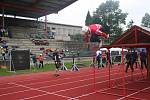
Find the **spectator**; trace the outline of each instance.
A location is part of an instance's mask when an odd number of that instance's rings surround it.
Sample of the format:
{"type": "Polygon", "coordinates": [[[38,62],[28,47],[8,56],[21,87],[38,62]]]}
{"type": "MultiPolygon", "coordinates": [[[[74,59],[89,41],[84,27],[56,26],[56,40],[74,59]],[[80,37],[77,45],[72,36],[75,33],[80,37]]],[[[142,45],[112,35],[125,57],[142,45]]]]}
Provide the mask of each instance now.
{"type": "Polygon", "coordinates": [[[106,58],[107,56],[105,51],[102,51],[102,67],[104,67],[103,63],[104,64],[106,64],[107,59],[106,58]]]}
{"type": "Polygon", "coordinates": [[[137,64],[138,56],[137,52],[134,50],[133,49],[132,55],[133,63],[132,61],[132,66],[134,66],[134,62],[136,64],[136,68],[137,68],[137,64]]]}
{"type": "Polygon", "coordinates": [[[5,35],[5,30],[6,29],[2,28],[0,30],[0,37],[4,37],[5,35]]]}
{"type": "Polygon", "coordinates": [[[41,68],[45,67],[43,66],[43,62],[44,58],[42,54],[40,54],[38,58],[39,64],[39,68],[43,67],[41,68]]]}
{"type": "Polygon", "coordinates": [[[3,60],[6,60],[5,55],[5,48],[1,47],[1,53],[3,60]]]}
{"type": "Polygon", "coordinates": [[[80,60],[80,53],[81,52],[77,51],[77,55],[78,63],[80,60]]]}
{"type": "Polygon", "coordinates": [[[59,54],[60,54],[60,58],[62,58],[62,60],[65,56],[64,50],[62,49],[59,54]]]}
{"type": "Polygon", "coordinates": [[[142,51],[140,54],[141,66],[142,71],[143,69],[143,65],[144,65],[146,69],[147,67],[146,59],[147,59],[146,53],[143,48],[142,51]]]}
{"type": "Polygon", "coordinates": [[[12,38],[12,33],[9,29],[8,31],[8,37],[11,38],[12,38]]]}
{"type": "Polygon", "coordinates": [[[61,76],[59,74],[59,70],[61,63],[59,54],[57,50],[58,49],[56,49],[53,54],[53,59],[55,63],[56,69],[56,73],[53,75],[57,76],[61,76]]]}
{"type": "Polygon", "coordinates": [[[126,64],[127,62],[126,68],[126,72],[125,70],[126,74],[128,71],[129,66],[130,67],[133,73],[133,70],[134,72],[132,61],[133,63],[132,58],[131,50],[130,49],[126,55],[126,64]]]}
{"type": "Polygon", "coordinates": [[[96,53],[96,62],[98,63],[98,67],[99,69],[102,65],[102,51],[98,50],[96,53]]]}
{"type": "Polygon", "coordinates": [[[37,59],[36,54],[32,54],[31,56],[34,66],[34,68],[37,67],[37,59]]]}
{"type": "Polygon", "coordinates": [[[110,63],[110,67],[112,68],[112,65],[113,63],[111,59],[111,53],[107,51],[106,52],[106,56],[107,60],[106,65],[107,67],[110,63]]]}

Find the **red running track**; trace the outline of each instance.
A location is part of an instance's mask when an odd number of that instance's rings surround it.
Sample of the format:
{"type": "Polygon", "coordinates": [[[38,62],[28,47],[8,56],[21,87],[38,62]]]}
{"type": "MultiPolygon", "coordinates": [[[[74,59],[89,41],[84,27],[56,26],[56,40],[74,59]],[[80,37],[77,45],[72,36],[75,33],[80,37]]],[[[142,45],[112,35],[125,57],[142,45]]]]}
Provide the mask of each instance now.
{"type": "Polygon", "coordinates": [[[146,79],[146,70],[143,70],[143,75],[140,70],[141,69],[135,69],[135,70],[132,74],[129,69],[128,74],[124,74],[124,72],[121,67],[115,65],[110,71],[110,78],[111,80],[109,82],[109,72],[108,68],[95,69],[95,86],[94,83],[94,68],[81,68],[80,71],[76,72],[68,71],[61,71],[59,77],[55,77],[53,76],[54,72],[48,72],[32,74],[9,76],[1,77],[0,80],[0,100],[149,100],[150,98],[150,79],[146,79]]]}

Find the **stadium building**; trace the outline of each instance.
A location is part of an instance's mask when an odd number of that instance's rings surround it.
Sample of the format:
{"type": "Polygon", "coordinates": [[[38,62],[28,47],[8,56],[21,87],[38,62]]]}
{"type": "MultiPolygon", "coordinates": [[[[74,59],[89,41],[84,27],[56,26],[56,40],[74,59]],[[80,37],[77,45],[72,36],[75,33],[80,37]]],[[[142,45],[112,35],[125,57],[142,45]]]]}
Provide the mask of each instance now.
{"type": "MultiPolygon", "coordinates": [[[[47,22],[45,28],[45,22],[40,21],[36,20],[21,19],[17,18],[5,17],[5,29],[10,33],[12,38],[25,39],[29,38],[44,39],[50,39],[57,40],[68,41],[72,40],[70,38],[71,35],[80,34],[81,32],[81,26],[68,25],[56,23],[51,23],[47,22]]],[[[0,21],[1,24],[3,22],[1,21],[0,21]]],[[[2,17],[0,18],[1,20],[2,18],[2,17]]]]}

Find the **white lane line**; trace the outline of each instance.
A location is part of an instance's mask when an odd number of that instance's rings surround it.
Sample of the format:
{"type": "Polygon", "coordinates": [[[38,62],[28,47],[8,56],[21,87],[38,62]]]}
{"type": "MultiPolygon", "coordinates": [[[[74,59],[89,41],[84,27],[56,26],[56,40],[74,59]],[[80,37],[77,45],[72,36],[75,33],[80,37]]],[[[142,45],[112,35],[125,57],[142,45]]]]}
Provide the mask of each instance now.
{"type": "MultiPolygon", "coordinates": [[[[48,86],[44,86],[36,89],[38,89],[47,88],[55,86],[59,86],[68,84],[82,81],[92,80],[94,78],[90,78],[86,79],[75,81],[63,83],[52,85],[48,86]]],[[[99,79],[102,78],[110,76],[108,75],[104,75],[106,76],[95,77],[99,79]]],[[[112,73],[114,74],[110,74],[113,75],[117,75],[119,73],[112,73]]]]}
{"type": "MultiPolygon", "coordinates": [[[[100,93],[108,95],[117,96],[123,97],[125,95],[121,94],[111,93],[106,93],[108,92],[101,91],[100,93]]],[[[140,100],[144,100],[144,99],[133,97],[129,97],[132,99],[140,100]]],[[[117,98],[117,100],[118,100],[118,99],[117,98]]]]}
{"type": "MultiPolygon", "coordinates": [[[[35,88],[27,87],[28,86],[20,85],[21,84],[11,83],[15,85],[17,85],[21,87],[24,87],[30,89],[30,90],[36,90],[36,91],[42,92],[47,94],[52,94],[53,95],[59,96],[65,98],[71,99],[71,97],[67,97],[67,96],[59,95],[59,94],[55,94],[55,93],[48,92],[43,90],[35,89],[35,88]]],[[[28,99],[28,98],[24,98],[24,99],[28,99]]],[[[29,97],[30,98],[30,97],[29,97]]],[[[22,100],[23,100],[23,99],[22,100]]]]}
{"type": "Polygon", "coordinates": [[[31,99],[44,96],[46,95],[50,95],[48,94],[40,94],[42,95],[38,95],[26,98],[21,99],[19,100],[24,100],[31,99]]]}
{"type": "MultiPolygon", "coordinates": [[[[73,79],[71,78],[62,78],[64,79],[59,79],[46,81],[39,82],[26,84],[27,85],[33,85],[36,84],[34,85],[41,83],[52,82],[64,80],[69,79],[73,79]]],[[[91,76],[93,74],[90,74],[86,75],[74,77],[72,78],[81,78],[85,76],[86,77],[87,76],[91,76]]],[[[0,88],[1,89],[7,89],[17,87],[19,86],[10,86],[12,87],[8,87],[0,88]]],[[[100,74],[98,71],[96,74],[100,74]]],[[[12,84],[10,83],[12,82],[8,83],[6,84],[12,84]]],[[[15,83],[14,81],[13,83],[15,83]]]]}
{"type": "MultiPolygon", "coordinates": [[[[34,85],[35,83],[35,85],[39,83],[53,82],[58,81],[69,79],[78,78],[80,78],[93,75],[93,73],[91,74],[86,75],[88,74],[85,75],[82,75],[78,74],[81,76],[74,76],[67,78],[63,78],[49,81],[44,81],[33,83],[25,84],[28,85],[34,85]]],[[[105,72],[101,70],[99,70],[103,72],[98,72],[100,71],[96,72],[96,76],[98,74],[107,74],[108,73],[107,69],[106,72],[105,72]]],[[[113,69],[111,73],[113,73],[118,72],[118,69],[113,69]]],[[[93,69],[92,68],[92,70],[93,70],[93,69]]],[[[135,71],[136,71],[136,70],[135,69],[135,71]]]]}
{"type": "Polygon", "coordinates": [[[13,92],[2,94],[0,94],[0,98],[2,96],[13,94],[18,93],[29,91],[30,91],[28,88],[27,90],[17,91],[18,92],[13,92]]]}
{"type": "MultiPolygon", "coordinates": [[[[53,92],[54,93],[65,91],[79,88],[89,86],[95,84],[93,83],[91,84],[90,84],[79,86],[78,87],[70,88],[66,89],[53,92]]],[[[104,80],[106,81],[96,82],[96,84],[99,84],[104,83],[109,81],[109,80],[104,80]]],[[[111,82],[113,80],[121,79],[124,77],[118,77],[120,78],[116,78],[110,79],[111,82]]],[[[133,75],[127,75],[129,76],[125,76],[128,77],[133,75]]],[[[138,74],[133,74],[136,75],[140,75],[138,74]]]]}
{"type": "MultiPolygon", "coordinates": [[[[19,78],[24,78],[24,80],[22,80],[16,81],[18,80],[12,82],[24,82],[28,81],[26,82],[30,81],[35,80],[39,80],[39,75],[41,78],[41,74],[43,76],[44,73],[37,73],[39,74],[35,76],[37,77],[31,77],[33,78],[29,77],[31,78],[22,76],[20,77],[16,77],[19,78]],[[35,79],[35,78],[36,78],[37,79],[35,79]]],[[[71,73],[67,72],[63,75],[73,75],[71,73]]],[[[80,73],[76,73],[76,75],[79,75],[84,73],[86,72],[82,72],[80,73]]],[[[53,73],[47,72],[49,73],[44,72],[47,74],[53,75],[53,73]]],[[[44,76],[47,78],[45,79],[49,78],[49,76],[44,76]]],[[[91,71],[88,67],[87,69],[90,71],[91,71]]],[[[27,76],[31,76],[31,74],[29,75],[25,75],[27,76]]],[[[0,85],[3,85],[3,83],[0,83],[0,85]]],[[[101,70],[105,70],[107,69],[103,69],[101,70]]],[[[15,79],[15,76],[14,77],[15,79]]],[[[5,84],[4,83],[4,85],[5,85],[5,84]]]]}
{"type": "MultiPolygon", "coordinates": [[[[6,95],[9,94],[18,93],[23,91],[19,91],[17,92],[13,92],[4,94],[0,94],[0,96],[6,95]]],[[[62,84],[57,84],[54,86],[60,85],[62,84]]],[[[99,78],[103,77],[105,76],[101,76],[99,78]]],[[[41,89],[42,87],[39,88],[36,89],[41,89]]],[[[51,87],[52,85],[51,86],[47,86],[47,87],[51,87]]],[[[79,80],[77,81],[81,81],[83,80],[79,80]]],[[[16,86],[19,87],[19,85],[16,86]]],[[[45,87],[46,86],[43,87],[44,89],[45,87]]],[[[8,83],[11,84],[13,83],[8,83]]],[[[115,75],[114,73],[113,75],[115,75]]],[[[107,76],[107,75],[106,74],[106,76],[107,76]]],[[[88,80],[88,79],[87,78],[87,80],[88,80]]],[[[89,78],[89,80],[90,80],[90,79],[89,78]]],[[[69,82],[68,81],[68,83],[69,83],[69,82]]],[[[64,82],[64,84],[65,84],[65,83],[64,82]]],[[[66,82],[66,84],[67,84],[67,83],[66,82]]]]}
{"type": "MultiPolygon", "coordinates": [[[[86,75],[88,74],[85,75],[82,75],[78,74],[81,76],[73,76],[68,78],[67,76],[67,78],[55,79],[48,81],[42,81],[33,83],[25,84],[26,85],[35,85],[41,83],[52,82],[66,80],[76,78],[80,78],[88,76],[92,76],[93,74],[94,73],[90,74],[86,75]]],[[[101,72],[97,72],[95,73],[96,75],[103,74],[107,74],[108,72],[109,71],[103,72],[105,71],[101,72]]],[[[118,69],[114,69],[111,73],[114,73],[118,72],[118,69]]]]}
{"type": "Polygon", "coordinates": [[[0,90],[5,89],[9,89],[17,87],[20,87],[18,86],[12,86],[8,87],[0,88],[0,90]]]}
{"type": "MultiPolygon", "coordinates": [[[[1,95],[5,95],[9,94],[18,93],[22,91],[17,91],[19,92],[14,92],[3,94],[0,95],[1,97],[1,95]]],[[[120,78],[116,78],[112,80],[119,79],[120,79],[120,78]]],[[[128,78],[129,76],[129,75],[127,76],[128,78]]],[[[107,79],[106,83],[108,81],[107,79]]],[[[114,75],[116,74],[111,74],[114,75]]],[[[11,84],[13,83],[8,83],[11,84]]],[[[58,85],[57,83],[56,85],[58,85]]],[[[106,74],[106,76],[107,76],[107,75],[106,74]]],[[[130,76],[131,76],[132,75],[130,75],[130,76]]],[[[104,82],[105,82],[105,81],[104,80],[104,82]]],[[[92,85],[92,84],[91,83],[91,85],[92,85]]],[[[86,85],[85,84],[85,86],[86,86],[86,85]]],[[[83,87],[84,87],[84,86],[83,85],[83,87]]]]}
{"type": "MultiPolygon", "coordinates": [[[[45,91],[41,90],[32,88],[22,85],[17,84],[13,83],[16,85],[17,85],[31,89],[39,91],[44,92],[48,94],[51,94],[56,95],[62,97],[68,98],[70,100],[78,100],[75,98],[73,98],[61,95],[57,94],[55,93],[57,92],[50,92],[52,93],[45,91]]],[[[44,93],[43,95],[39,95],[27,98],[19,99],[21,100],[25,100],[35,98],[37,97],[44,96],[44,93]]],[[[102,83],[103,82],[98,82],[98,83],[102,83]]],[[[113,80],[114,80],[114,79],[113,78],[113,80]]],[[[97,84],[97,83],[96,83],[96,84],[97,84]]]]}
{"type": "MultiPolygon", "coordinates": [[[[111,89],[111,88],[115,88],[119,86],[124,86],[122,84],[110,88],[101,89],[94,92],[88,93],[88,94],[83,94],[83,95],[74,98],[80,98],[80,97],[84,97],[89,95],[91,95],[98,92],[102,92],[102,91],[105,91],[111,89]]],[[[127,84],[131,84],[131,83],[137,82],[141,80],[132,81],[125,83],[126,86],[127,84]]],[[[142,79],[141,79],[142,80],[142,79]]]]}
{"type": "Polygon", "coordinates": [[[142,89],[136,92],[130,94],[121,98],[117,99],[118,100],[122,100],[128,97],[132,96],[145,90],[150,89],[150,87],[148,87],[143,89],[142,89]]]}
{"type": "MultiPolygon", "coordinates": [[[[41,78],[41,74],[42,76],[45,75],[46,75],[45,78],[49,78],[49,76],[46,76],[50,74],[51,75],[54,73],[50,72],[52,73],[48,72],[42,72],[38,74],[36,74],[38,75],[32,74],[36,76],[32,77],[32,78],[27,77],[32,75],[31,74],[27,75],[29,74],[25,75],[22,75],[22,77],[23,78],[25,79],[20,81],[14,80],[16,81],[12,80],[14,82],[23,82],[34,81],[39,80],[39,75],[41,78]]],[[[91,72],[90,70],[93,70],[93,68],[88,68],[90,67],[86,68],[82,68],[84,69],[82,71],[86,70],[85,69],[91,72]]],[[[99,70],[103,73],[105,69],[107,71],[108,71],[107,68],[103,68],[99,70]]],[[[113,69],[111,72],[114,70],[118,70],[117,66],[115,66],[111,69],[113,69]]],[[[19,78],[20,80],[21,77],[15,76],[12,76],[12,78],[16,78],[15,77],[18,79],[19,78]]],[[[80,73],[79,74],[77,73],[76,75],[79,75],[83,73],[87,73],[88,72],[84,72],[80,73]]],[[[68,74],[68,72],[63,75],[67,75],[67,74],[70,75],[72,75],[70,73],[68,74]]],[[[0,83],[0,84],[4,84],[2,83],[0,83]]],[[[19,84],[21,83],[17,83],[19,84]]],[[[119,67],[119,69],[120,69],[120,68],[119,67]]],[[[96,70],[97,70],[97,69],[96,68],[96,70]]],[[[137,68],[137,70],[138,70],[138,69],[137,68]]],[[[73,77],[74,77],[74,76],[73,75],[73,77]]]]}
{"type": "MultiPolygon", "coordinates": [[[[94,74],[87,74],[89,75],[78,76],[71,78],[73,77],[69,78],[65,78],[53,80],[45,81],[37,82],[33,83],[35,82],[32,83],[26,84],[24,85],[34,85],[35,83],[35,85],[39,83],[53,82],[58,81],[70,79],[76,78],[80,78],[93,75],[94,74]]],[[[17,86],[13,86],[11,87],[3,88],[6,89],[9,88],[7,89],[17,87],[19,86],[17,86]]],[[[96,75],[104,73],[105,75],[105,72],[100,73],[98,72],[97,71],[96,75]]],[[[112,70],[115,72],[117,70],[112,70]]],[[[0,88],[0,89],[4,89],[2,88],[0,88]]],[[[9,84],[9,83],[8,82],[8,84],[9,84]]]]}
{"type": "MultiPolygon", "coordinates": [[[[26,100],[30,99],[33,100],[31,99],[36,98],[48,95],[50,94],[40,94],[42,95],[38,95],[26,98],[20,99],[18,100],[26,100]]],[[[77,100],[79,99],[72,98],[67,99],[70,100],[77,100]]]]}
{"type": "MultiPolygon", "coordinates": [[[[31,79],[35,80],[35,79],[28,77],[32,75],[35,77],[40,77],[38,76],[41,75],[39,76],[43,75],[47,75],[51,74],[55,73],[52,71],[48,71],[50,72],[44,72],[34,73],[26,74],[22,74],[18,76],[19,75],[6,76],[2,78],[4,79],[8,78],[6,79],[9,80],[13,78],[14,80],[14,78],[17,79],[15,78],[20,79],[20,77],[27,79],[31,79]]],[[[23,82],[25,81],[23,80],[20,81],[19,79],[19,81],[15,80],[16,81],[12,80],[14,82],[20,82],[18,81],[23,82]]],[[[0,84],[3,84],[3,82],[0,82],[0,84]]],[[[48,77],[49,76],[47,76],[47,77],[48,77]]],[[[37,78],[37,79],[38,79],[39,78],[37,78]]],[[[2,81],[3,81],[3,80],[2,79],[2,81]]]]}
{"type": "MultiPolygon", "coordinates": [[[[47,81],[43,81],[34,83],[35,82],[31,83],[25,85],[32,85],[33,84],[34,85],[35,84],[48,82],[59,81],[65,79],[73,79],[71,78],[62,78],[64,79],[60,78],[62,79],[55,79],[47,81]]],[[[9,87],[5,87],[4,89],[11,88],[15,87],[17,86],[13,86],[9,87]]],[[[83,76],[72,77],[75,78],[84,77],[84,74],[83,76]]],[[[86,76],[91,76],[93,74],[88,74],[90,75],[85,75],[86,76]]],[[[6,84],[12,84],[10,83],[12,82],[8,83],[6,84]]],[[[95,73],[98,74],[99,74],[99,72],[95,73]]],[[[31,80],[26,80],[29,81],[33,81],[31,80]]],[[[21,81],[17,81],[15,82],[19,82],[21,81]]],[[[2,89],[4,88],[0,88],[1,89],[2,89]]],[[[13,83],[15,83],[14,81],[13,83]]],[[[38,78],[38,80],[39,80],[39,79],[38,78]]],[[[4,85],[5,85],[5,84],[4,83],[4,85]]]]}
{"type": "MultiPolygon", "coordinates": [[[[104,88],[106,89],[101,89],[97,91],[96,91],[86,94],[80,95],[82,96],[75,97],[76,100],[77,98],[86,96],[91,95],[100,91],[104,91],[109,89],[111,88],[104,88]]],[[[69,100],[71,100],[70,98],[69,100]]]]}
{"type": "MultiPolygon", "coordinates": [[[[69,100],[76,100],[77,98],[70,98],[69,100]]],[[[35,97],[31,97],[31,98],[35,98],[35,97]]],[[[23,91],[20,91],[20,92],[23,92],[23,91]]],[[[39,95],[39,96],[42,96],[42,95],[39,95]]],[[[27,92],[28,90],[26,90],[27,92]]],[[[59,95],[57,94],[57,95],[59,95]]],[[[52,93],[51,93],[52,94],[52,93]]],[[[44,94],[43,95],[44,95],[44,94]]],[[[55,94],[56,95],[56,94],[55,94]]],[[[37,97],[37,96],[36,96],[37,97]]],[[[27,99],[27,98],[26,98],[27,99]]]]}
{"type": "MultiPolygon", "coordinates": [[[[48,81],[39,82],[27,84],[25,85],[32,85],[40,83],[52,82],[55,81],[53,82],[58,81],[59,81],[63,80],[76,78],[80,78],[93,75],[94,74],[90,74],[86,75],[88,74],[84,75],[82,75],[78,74],[81,76],[73,76],[69,78],[65,78],[59,79],[48,81]]],[[[98,74],[104,74],[109,72],[103,72],[101,73],[99,72],[94,73],[97,75],[98,74]]],[[[113,72],[118,72],[116,70],[113,72]]]]}
{"type": "MultiPolygon", "coordinates": [[[[88,73],[86,72],[82,72],[74,74],[77,76],[73,76],[72,74],[74,73],[70,73],[68,74],[72,76],[70,78],[66,78],[58,79],[56,79],[58,80],[54,79],[50,81],[57,81],[65,79],[70,79],[75,78],[84,77],[84,75],[82,75],[80,74],[88,73]],[[78,76],[79,75],[81,76],[78,76]]],[[[106,72],[102,71],[103,70],[105,69],[102,69],[102,70],[100,70],[96,73],[100,73],[98,72],[101,71],[103,72],[101,73],[105,73],[103,74],[107,73],[108,73],[108,72],[105,68],[106,72]]],[[[88,74],[85,75],[85,76],[90,76],[94,74],[93,73],[90,69],[91,74],[86,75],[88,74]]],[[[28,81],[32,81],[30,80],[25,80],[25,82],[28,81]]],[[[38,83],[43,83],[41,82],[35,82],[38,83]]],[[[115,72],[117,69],[114,69],[115,72]]],[[[31,84],[35,84],[33,83],[28,83],[31,84]]],[[[42,82],[46,82],[48,81],[44,81],[42,82]]],[[[65,74],[66,75],[69,73],[65,74]]],[[[35,79],[38,80],[40,79],[35,79]]],[[[21,80],[20,82],[22,82],[21,80]]],[[[93,70],[93,69],[92,68],[92,70],[93,70]]],[[[24,82],[24,81],[23,80],[23,82],[24,82]]]]}
{"type": "MultiPolygon", "coordinates": [[[[45,77],[47,78],[49,78],[49,73],[50,75],[53,75],[55,72],[42,72],[42,73],[36,73],[36,75],[33,73],[33,77],[32,78],[28,76],[31,76],[32,74],[26,74],[26,75],[25,74],[23,75],[18,76],[17,75],[16,76],[14,75],[14,76],[9,76],[8,78],[10,77],[10,78],[13,78],[14,79],[14,78],[20,79],[20,78],[24,78],[24,80],[19,80],[19,81],[16,80],[12,80],[13,82],[26,82],[27,81],[39,80],[39,76],[41,77],[41,76],[43,76],[44,73],[46,75],[45,77]],[[35,76],[34,76],[35,75],[35,76]],[[47,75],[48,75],[48,76],[47,75]],[[34,78],[34,79],[33,79],[34,78]]],[[[73,75],[69,73],[69,74],[68,73],[65,73],[66,75],[73,75]]],[[[82,73],[85,73],[85,72],[82,72],[82,73]]],[[[0,84],[3,84],[3,83],[0,83],[0,84]]],[[[88,67],[87,69],[89,69],[88,67]]],[[[78,75],[78,73],[76,75],[78,75]]],[[[79,75],[80,75],[80,72],[79,75]]],[[[90,70],[89,71],[90,71],[90,70]]]]}
{"type": "MultiPolygon", "coordinates": [[[[93,78],[87,78],[89,79],[84,79],[70,82],[62,83],[48,86],[44,86],[36,89],[48,88],[51,87],[64,85],[72,83],[80,82],[84,81],[93,80],[93,78]]],[[[106,75],[104,76],[96,77],[94,78],[100,79],[101,78],[108,77],[110,75],[106,75]]],[[[110,74],[113,75],[117,75],[119,73],[113,73],[115,74],[110,74]]]]}

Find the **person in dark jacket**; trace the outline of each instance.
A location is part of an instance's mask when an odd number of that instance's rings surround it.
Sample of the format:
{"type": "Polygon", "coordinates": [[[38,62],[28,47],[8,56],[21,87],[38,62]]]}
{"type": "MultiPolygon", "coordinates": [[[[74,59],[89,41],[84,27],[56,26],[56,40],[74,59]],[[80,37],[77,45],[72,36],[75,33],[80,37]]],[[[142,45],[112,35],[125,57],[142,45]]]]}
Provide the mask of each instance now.
{"type": "Polygon", "coordinates": [[[59,74],[59,69],[61,65],[61,62],[58,50],[56,49],[53,54],[53,58],[56,68],[56,73],[53,75],[57,76],[61,76],[59,74]]]}
{"type": "Polygon", "coordinates": [[[31,56],[34,66],[35,69],[38,65],[37,64],[37,59],[36,54],[32,54],[31,56]]]}
{"type": "Polygon", "coordinates": [[[136,66],[135,66],[137,69],[137,64],[138,56],[137,52],[134,50],[133,50],[132,55],[133,63],[132,61],[133,66],[132,64],[133,67],[135,63],[136,66]]]}
{"type": "Polygon", "coordinates": [[[127,73],[128,71],[129,66],[130,67],[133,73],[134,70],[132,62],[133,62],[131,50],[130,49],[126,55],[126,63],[127,63],[125,72],[127,73]]]}
{"type": "Polygon", "coordinates": [[[38,57],[39,63],[39,68],[43,67],[42,68],[44,67],[43,63],[44,59],[44,57],[41,53],[38,57]]]}
{"type": "Polygon", "coordinates": [[[143,64],[145,67],[146,69],[147,67],[147,61],[146,63],[147,57],[146,53],[143,48],[142,51],[140,54],[141,65],[141,69],[143,69],[143,64]]]}
{"type": "Polygon", "coordinates": [[[96,61],[98,64],[98,68],[102,67],[102,51],[98,50],[96,53],[96,61]]]}

